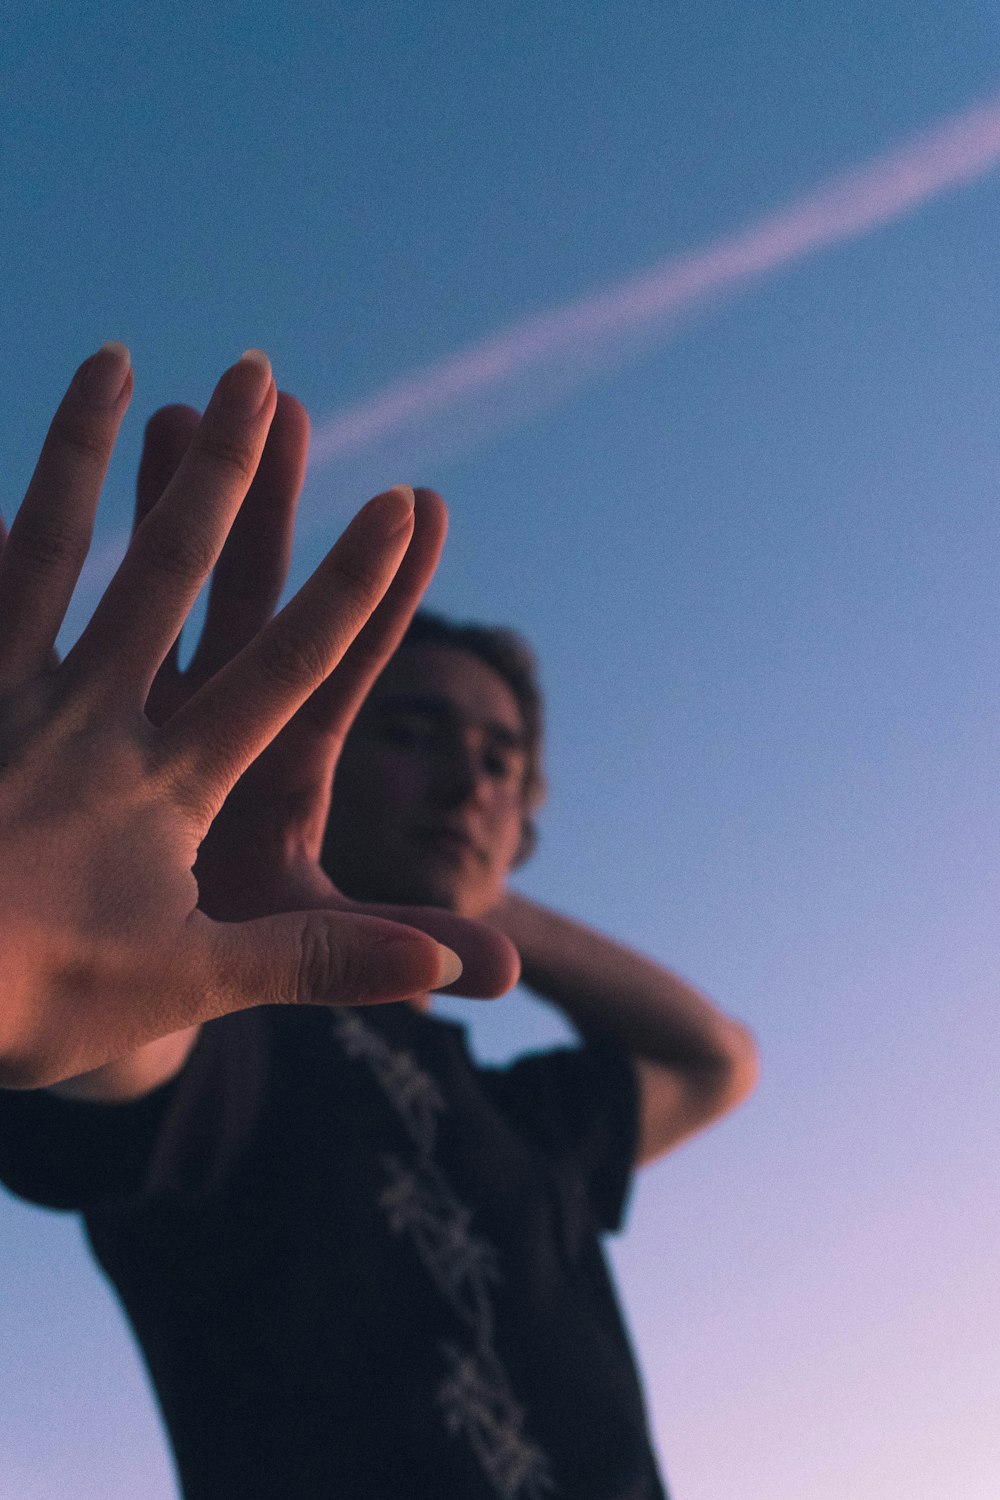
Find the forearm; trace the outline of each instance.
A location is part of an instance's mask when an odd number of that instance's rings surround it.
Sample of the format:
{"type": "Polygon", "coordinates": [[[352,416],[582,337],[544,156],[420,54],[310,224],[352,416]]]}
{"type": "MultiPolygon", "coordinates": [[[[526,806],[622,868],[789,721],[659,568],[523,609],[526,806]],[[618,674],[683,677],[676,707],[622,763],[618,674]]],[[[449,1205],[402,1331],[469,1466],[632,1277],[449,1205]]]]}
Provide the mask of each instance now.
{"type": "Polygon", "coordinates": [[[609,1028],[629,1051],[652,1062],[670,1066],[708,1066],[724,1060],[750,1040],[745,1027],[726,1015],[687,981],[650,959],[582,923],[510,891],[490,919],[518,946],[522,961],[522,979],[527,986],[565,1011],[581,1029],[596,1024],[609,1028]]]}
{"type": "Polygon", "coordinates": [[[758,1069],[756,1045],[749,1031],[739,1022],[727,1016],[687,981],[637,952],[572,919],[509,891],[491,918],[521,951],[523,980],[529,988],[564,1011],[581,1030],[597,1025],[610,1031],[634,1060],[640,1087],[640,1114],[636,1163],[650,1162],[745,1099],[756,1084],[758,1069]]]}

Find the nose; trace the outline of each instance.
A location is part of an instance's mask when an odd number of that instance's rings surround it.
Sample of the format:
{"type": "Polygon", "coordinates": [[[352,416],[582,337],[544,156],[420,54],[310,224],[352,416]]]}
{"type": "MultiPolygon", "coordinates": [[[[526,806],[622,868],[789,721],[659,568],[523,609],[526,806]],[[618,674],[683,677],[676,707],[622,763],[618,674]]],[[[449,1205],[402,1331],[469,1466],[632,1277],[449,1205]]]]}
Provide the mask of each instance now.
{"type": "Polygon", "coordinates": [[[487,781],[479,749],[470,735],[456,735],[444,746],[438,760],[435,779],[435,790],[441,805],[448,807],[460,806],[473,799],[487,781]]]}

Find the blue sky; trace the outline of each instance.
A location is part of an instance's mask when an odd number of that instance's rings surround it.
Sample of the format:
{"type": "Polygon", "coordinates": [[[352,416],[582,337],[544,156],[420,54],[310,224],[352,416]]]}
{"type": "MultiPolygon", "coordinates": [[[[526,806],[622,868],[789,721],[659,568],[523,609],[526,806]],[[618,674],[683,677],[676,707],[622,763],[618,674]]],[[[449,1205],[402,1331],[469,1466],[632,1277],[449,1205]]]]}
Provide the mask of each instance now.
{"type": "MultiPolygon", "coordinates": [[[[898,221],[794,264],[711,306],[559,400],[526,386],[523,417],[473,444],[444,420],[408,462],[398,442],[316,470],[308,483],[295,571],[302,577],[356,505],[388,479],[434,483],[452,504],[452,535],[431,599],[444,610],[519,624],[537,645],[550,700],[550,802],[523,889],[632,941],[696,979],[759,1033],[765,1066],[759,1095],[740,1114],[644,1175],[615,1257],[648,1388],[656,1439],[677,1500],[995,1499],[999,1482],[994,1067],[997,1039],[997,539],[1000,172],[937,196],[898,221]]],[[[0,412],[11,511],[68,373],[106,337],[129,342],[137,372],[135,404],[110,474],[96,548],[110,549],[126,520],[143,419],[163,400],[204,401],[219,370],[249,344],[263,346],[318,422],[481,339],[724,236],[1000,89],[1000,25],[987,3],[745,5],[628,0],[613,5],[330,4],[65,8],[28,1],[7,21],[0,71],[8,396],[0,412]]],[[[73,1223],[0,1201],[0,1403],[11,1494],[173,1497],[169,1463],[135,1355],[73,1223]]],[[[518,997],[475,1015],[476,1045],[493,1056],[554,1034],[548,1019],[518,997]]]]}

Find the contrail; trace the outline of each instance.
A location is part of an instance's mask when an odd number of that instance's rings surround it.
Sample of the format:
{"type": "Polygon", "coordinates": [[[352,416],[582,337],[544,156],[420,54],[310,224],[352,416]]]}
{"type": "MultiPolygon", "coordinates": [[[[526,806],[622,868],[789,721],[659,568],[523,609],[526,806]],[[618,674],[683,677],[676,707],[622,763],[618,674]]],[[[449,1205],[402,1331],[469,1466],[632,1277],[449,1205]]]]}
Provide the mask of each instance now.
{"type": "MultiPolygon", "coordinates": [[[[310,469],[348,460],[359,482],[355,497],[411,468],[428,447],[456,454],[529,412],[541,409],[589,376],[663,334],[683,316],[715,297],[836,243],[853,239],[896,219],[943,192],[987,173],[1000,161],[1000,94],[951,116],[866,163],[834,177],[779,210],[690,253],[671,258],[615,286],[521,322],[387,386],[380,392],[336,413],[314,431],[310,469]],[[398,473],[383,473],[391,459],[398,473]]],[[[65,639],[74,638],[69,628],[83,622],[127,545],[126,531],[107,536],[90,558],[69,610],[65,639]]],[[[313,490],[299,510],[299,536],[321,523],[329,524],[329,497],[313,490]]]]}
{"type": "MultiPolygon", "coordinates": [[[[655,336],[707,300],[832,245],[858,237],[901,216],[943,192],[990,171],[1000,159],[1000,95],[950,117],[862,165],[831,178],[783,208],[697,250],[667,260],[619,284],[525,320],[395,382],[369,398],[336,412],[313,434],[312,463],[315,468],[390,438],[404,437],[476,399],[492,403],[484,428],[494,430],[511,419],[502,402],[510,400],[509,386],[534,379],[533,393],[514,402],[519,414],[545,404],[549,379],[561,390],[621,353],[622,346],[655,336]]],[[[483,435],[483,418],[467,426],[458,446],[466,447],[483,435]]]]}

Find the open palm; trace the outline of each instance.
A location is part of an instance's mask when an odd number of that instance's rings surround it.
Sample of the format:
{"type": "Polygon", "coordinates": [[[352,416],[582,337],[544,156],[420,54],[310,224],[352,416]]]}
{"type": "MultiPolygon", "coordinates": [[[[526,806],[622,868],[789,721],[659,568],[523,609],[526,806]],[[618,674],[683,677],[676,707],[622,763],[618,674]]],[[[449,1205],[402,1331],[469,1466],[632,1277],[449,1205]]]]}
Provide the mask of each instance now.
{"type": "MultiPolygon", "coordinates": [[[[108,345],[80,368],[59,408],[0,561],[0,1086],[36,1088],[88,1073],[213,1017],[261,1003],[351,1003],[402,999],[453,979],[457,965],[430,936],[435,914],[419,928],[351,907],[325,886],[311,855],[325,806],[324,771],[416,585],[407,584],[356,653],[347,650],[384,596],[415,535],[414,496],[402,487],[378,496],[357,515],[306,584],[273,620],[268,618],[283,572],[295,495],[267,475],[289,474],[288,454],[303,456],[304,426],[296,404],[279,400],[266,357],[247,355],[223,375],[201,421],[189,419],[169,458],[157,433],[180,430],[171,418],[153,426],[143,477],[143,520],[85,631],[60,665],[53,647],[89,545],[101,485],[133,384],[127,350],[108,345]],[[219,555],[215,602],[199,664],[179,675],[171,646],[219,555]],[[246,520],[223,547],[266,452],[263,475],[246,520]],[[291,730],[266,767],[245,775],[290,720],[291,730]],[[278,525],[255,534],[261,515],[272,507],[278,525]],[[160,462],[170,469],[163,486],[149,479],[160,462]],[[328,681],[342,662],[346,676],[337,690],[328,681]],[[279,409],[273,446],[265,446],[279,409]]],[[[498,933],[439,914],[480,993],[498,993],[517,971],[515,952],[498,933]]]]}
{"type": "MultiPolygon", "coordinates": [[[[223,921],[239,921],[283,911],[316,908],[341,912],[355,929],[360,919],[376,917],[414,925],[460,954],[464,972],[454,988],[466,995],[499,995],[517,980],[518,959],[511,945],[492,928],[434,908],[361,904],[341,895],[318,863],[337,759],[356,712],[400,640],[437,564],[447,529],[447,512],[438,494],[416,490],[413,536],[388,592],[340,661],[336,671],[318,688],[233,788],[200,848],[196,868],[202,910],[223,921]]],[[[297,502],[305,471],[309,433],[307,412],[294,398],[282,392],[257,473],[214,571],[202,635],[186,669],[181,670],[176,642],[153,682],[146,710],[156,723],[168,721],[271,620],[287,575],[297,502]]],[[[193,409],[177,405],[160,410],[148,425],[137,490],[137,525],[153,507],[182,461],[200,420],[193,409]]]]}

